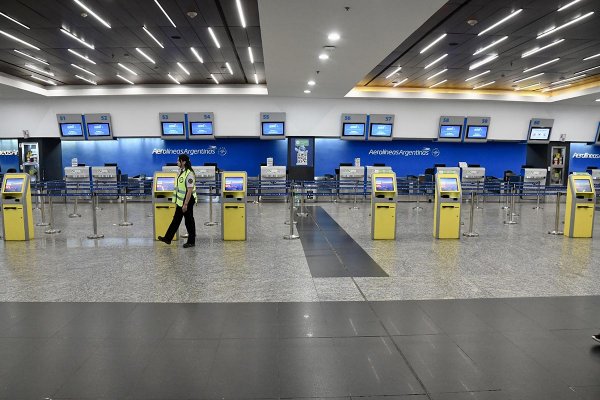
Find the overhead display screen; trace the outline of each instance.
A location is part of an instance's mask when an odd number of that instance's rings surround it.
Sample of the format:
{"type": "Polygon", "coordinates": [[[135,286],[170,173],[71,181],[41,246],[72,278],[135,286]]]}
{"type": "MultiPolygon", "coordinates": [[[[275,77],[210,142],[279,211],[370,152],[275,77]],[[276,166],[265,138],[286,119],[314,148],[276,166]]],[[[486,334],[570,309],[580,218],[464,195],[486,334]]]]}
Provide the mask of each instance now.
{"type": "Polygon", "coordinates": [[[467,128],[467,132],[466,137],[469,139],[485,139],[487,138],[488,130],[488,126],[481,126],[469,125],[467,128]]]}
{"type": "Polygon", "coordinates": [[[59,124],[60,126],[61,136],[66,137],[83,137],[83,128],[81,123],[61,123],[59,124]]]}
{"type": "Polygon", "coordinates": [[[211,122],[191,122],[190,125],[190,135],[197,136],[209,135],[213,135],[213,123],[211,122]]]}
{"type": "Polygon", "coordinates": [[[370,125],[370,136],[375,137],[391,137],[392,135],[392,124],[382,124],[374,123],[370,125]]]}
{"type": "Polygon", "coordinates": [[[162,122],[162,134],[166,136],[173,135],[184,135],[184,123],[182,122],[162,122]]]}
{"type": "Polygon", "coordinates": [[[459,139],[461,136],[462,126],[460,125],[441,125],[440,127],[439,134],[439,138],[452,139],[459,139]]]}
{"type": "Polygon", "coordinates": [[[88,135],[90,136],[99,137],[106,136],[110,136],[110,125],[107,123],[88,123],[87,125],[88,135]]]}
{"type": "Polygon", "coordinates": [[[350,136],[354,137],[363,136],[365,135],[365,123],[344,123],[343,126],[343,130],[342,135],[345,136],[350,136]]]}
{"type": "Polygon", "coordinates": [[[380,191],[387,192],[394,191],[393,177],[375,177],[375,191],[380,191]]]}
{"type": "Polygon", "coordinates": [[[5,181],[4,192],[7,193],[11,192],[12,193],[18,193],[22,192],[23,186],[23,178],[7,178],[5,181]]]}
{"type": "Polygon", "coordinates": [[[530,131],[529,138],[529,140],[539,140],[546,141],[548,140],[550,136],[551,128],[547,127],[540,127],[538,128],[532,127],[530,131]]]}
{"type": "Polygon", "coordinates": [[[575,192],[578,193],[591,193],[592,189],[590,181],[587,179],[574,179],[575,187],[575,192]]]}
{"type": "Polygon", "coordinates": [[[241,177],[225,176],[224,187],[224,191],[229,191],[236,192],[243,191],[244,189],[244,179],[245,178],[241,177]]]}
{"type": "Polygon", "coordinates": [[[156,180],[155,187],[155,191],[158,192],[170,192],[174,191],[175,187],[175,178],[173,177],[157,177],[156,180]]]}
{"type": "Polygon", "coordinates": [[[262,122],[262,135],[269,136],[284,136],[284,122],[262,122]]]}
{"type": "Polygon", "coordinates": [[[457,192],[458,190],[458,183],[456,178],[440,178],[439,183],[440,181],[440,191],[445,192],[457,192]]]}

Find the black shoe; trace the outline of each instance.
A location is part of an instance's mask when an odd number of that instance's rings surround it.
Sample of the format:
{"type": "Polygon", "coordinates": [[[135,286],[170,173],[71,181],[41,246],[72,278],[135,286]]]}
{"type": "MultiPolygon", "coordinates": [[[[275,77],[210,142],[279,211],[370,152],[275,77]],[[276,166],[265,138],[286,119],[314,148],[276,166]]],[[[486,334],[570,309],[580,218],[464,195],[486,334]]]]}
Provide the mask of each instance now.
{"type": "Polygon", "coordinates": [[[592,337],[593,341],[594,339],[595,341],[600,343],[600,334],[596,334],[598,335],[593,335],[592,337]]]}
{"type": "Polygon", "coordinates": [[[160,236],[157,236],[158,240],[166,244],[171,244],[171,241],[170,240],[166,240],[164,237],[160,236]]]}
{"type": "Polygon", "coordinates": [[[193,243],[185,243],[183,246],[183,248],[186,248],[195,247],[195,244],[193,243]]]}

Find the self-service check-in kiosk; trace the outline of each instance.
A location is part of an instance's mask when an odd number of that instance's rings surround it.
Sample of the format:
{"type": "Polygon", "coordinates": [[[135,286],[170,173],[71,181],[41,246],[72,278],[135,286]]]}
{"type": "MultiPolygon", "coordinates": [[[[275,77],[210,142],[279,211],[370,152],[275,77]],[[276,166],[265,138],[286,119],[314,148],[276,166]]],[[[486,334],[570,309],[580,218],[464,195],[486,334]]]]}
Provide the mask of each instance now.
{"type": "Polygon", "coordinates": [[[217,191],[216,184],[216,166],[191,166],[194,172],[196,177],[196,184],[202,187],[197,189],[197,193],[199,194],[198,199],[199,202],[208,202],[212,186],[213,201],[218,201],[218,196],[216,196],[217,191]]]}
{"type": "MultiPolygon", "coordinates": [[[[176,184],[177,174],[172,172],[155,172],[153,180],[152,193],[154,223],[153,226],[153,234],[154,240],[158,240],[158,236],[163,236],[166,232],[172,220],[176,207],[175,201],[176,191],[176,184]]],[[[172,240],[178,240],[176,234],[172,240]]]]}
{"type": "Polygon", "coordinates": [[[373,240],[386,239],[394,240],[396,232],[396,217],[397,195],[396,175],[393,173],[373,173],[372,178],[371,203],[371,213],[372,217],[371,230],[371,235],[373,240]]]}
{"type": "Polygon", "coordinates": [[[433,237],[440,239],[452,238],[457,239],[460,237],[460,224],[461,190],[458,174],[453,174],[437,173],[435,181],[434,218],[433,233],[433,237]]]}
{"type": "Polygon", "coordinates": [[[365,166],[339,166],[339,181],[340,185],[339,192],[339,200],[352,200],[354,197],[354,193],[363,191],[365,175],[365,166]]]}
{"type": "Polygon", "coordinates": [[[246,222],[246,201],[247,179],[247,172],[222,172],[221,203],[221,227],[223,240],[246,240],[247,225],[246,222]]]}
{"type": "Polygon", "coordinates": [[[2,198],[3,224],[3,236],[4,240],[17,241],[30,240],[34,238],[34,232],[32,210],[30,184],[30,175],[21,173],[6,173],[4,177],[1,194],[2,198]]]}
{"type": "Polygon", "coordinates": [[[65,179],[66,187],[69,193],[89,193],[90,189],[90,167],[84,166],[78,167],[65,167],[64,171],[65,173],[65,179]]]}
{"type": "Polygon", "coordinates": [[[569,176],[567,192],[564,235],[569,237],[578,238],[592,238],[593,229],[595,206],[595,190],[593,184],[592,177],[587,173],[574,173],[569,176]]]}
{"type": "Polygon", "coordinates": [[[260,169],[261,195],[261,201],[286,201],[286,190],[285,186],[286,180],[286,166],[261,166],[260,169]],[[269,185],[276,186],[270,188],[269,185]]]}
{"type": "Polygon", "coordinates": [[[101,193],[118,193],[117,182],[117,166],[110,166],[96,167],[92,166],[91,169],[92,181],[94,185],[96,192],[101,193]]]}

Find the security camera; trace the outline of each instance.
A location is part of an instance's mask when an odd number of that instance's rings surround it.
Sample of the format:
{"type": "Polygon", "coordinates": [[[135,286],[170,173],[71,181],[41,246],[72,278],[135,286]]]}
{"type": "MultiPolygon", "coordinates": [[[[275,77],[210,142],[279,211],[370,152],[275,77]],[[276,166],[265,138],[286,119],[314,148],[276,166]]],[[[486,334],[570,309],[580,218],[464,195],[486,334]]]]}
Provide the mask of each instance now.
{"type": "Polygon", "coordinates": [[[475,26],[479,21],[473,18],[470,19],[466,21],[468,25],[473,26],[475,26]]]}
{"type": "Polygon", "coordinates": [[[192,19],[196,17],[198,14],[199,13],[192,11],[190,11],[186,13],[187,16],[192,19]]]}

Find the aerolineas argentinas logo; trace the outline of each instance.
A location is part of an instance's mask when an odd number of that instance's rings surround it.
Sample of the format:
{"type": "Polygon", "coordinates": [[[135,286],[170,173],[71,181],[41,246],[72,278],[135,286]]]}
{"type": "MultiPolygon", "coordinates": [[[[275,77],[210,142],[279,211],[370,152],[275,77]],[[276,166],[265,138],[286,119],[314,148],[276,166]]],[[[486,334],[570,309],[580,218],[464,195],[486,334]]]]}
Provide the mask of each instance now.
{"type": "Polygon", "coordinates": [[[574,153],[573,156],[574,159],[600,159],[600,154],[589,153],[585,152],[587,153],[574,153]]]}
{"type": "Polygon", "coordinates": [[[211,145],[206,148],[202,149],[170,149],[154,148],[151,155],[177,155],[186,154],[191,156],[196,155],[213,155],[217,154],[217,146],[211,145]]]}
{"type": "Polygon", "coordinates": [[[0,156],[18,156],[18,150],[0,150],[0,156]]]}
{"type": "Polygon", "coordinates": [[[392,150],[386,149],[369,149],[369,155],[391,156],[412,157],[425,157],[430,156],[437,157],[441,154],[438,148],[423,147],[422,149],[416,150],[410,150],[396,149],[392,150]]]}

